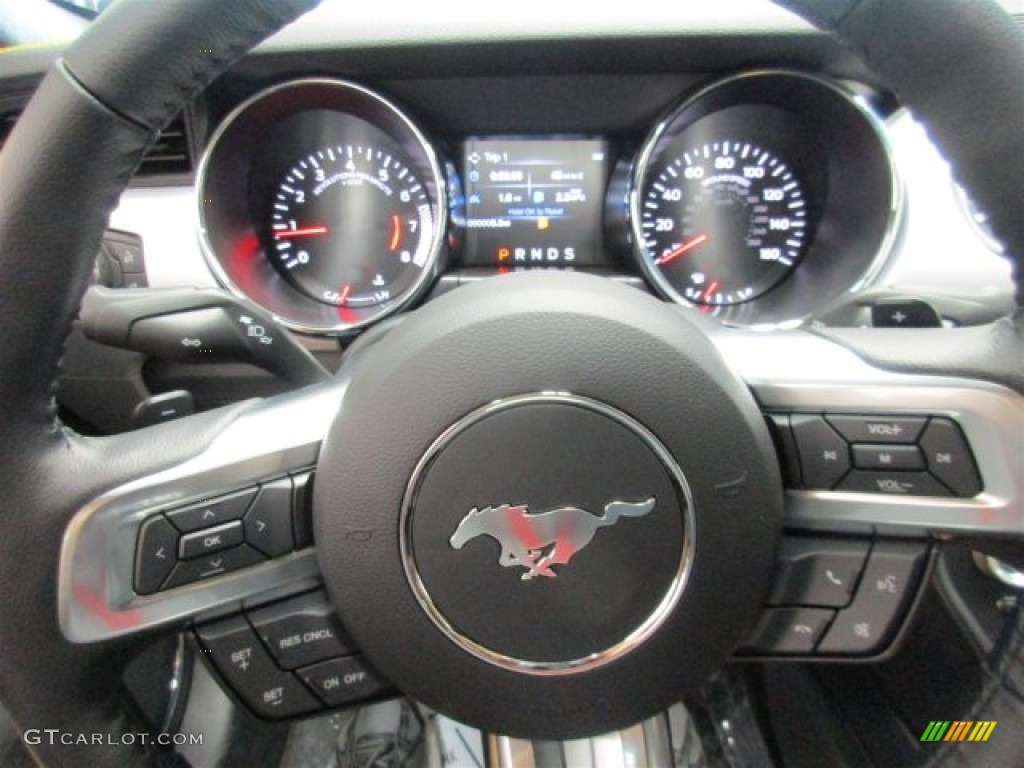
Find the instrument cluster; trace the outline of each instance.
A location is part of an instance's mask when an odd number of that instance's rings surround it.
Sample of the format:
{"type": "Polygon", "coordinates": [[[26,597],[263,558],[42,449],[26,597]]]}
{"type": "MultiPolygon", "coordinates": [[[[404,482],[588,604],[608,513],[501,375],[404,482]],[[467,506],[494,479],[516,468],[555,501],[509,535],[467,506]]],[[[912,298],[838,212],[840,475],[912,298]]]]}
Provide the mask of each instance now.
{"type": "Polygon", "coordinates": [[[199,170],[200,240],[209,264],[222,284],[274,314],[290,329],[343,336],[421,301],[442,273],[464,271],[477,276],[526,269],[575,269],[641,277],[660,296],[738,325],[796,325],[869,280],[883,262],[898,228],[901,193],[878,117],[845,86],[820,77],[787,71],[758,71],[717,80],[671,105],[646,137],[580,134],[463,135],[437,144],[401,108],[381,94],[351,82],[321,78],[296,80],[259,92],[236,108],[214,132],[199,170]]]}

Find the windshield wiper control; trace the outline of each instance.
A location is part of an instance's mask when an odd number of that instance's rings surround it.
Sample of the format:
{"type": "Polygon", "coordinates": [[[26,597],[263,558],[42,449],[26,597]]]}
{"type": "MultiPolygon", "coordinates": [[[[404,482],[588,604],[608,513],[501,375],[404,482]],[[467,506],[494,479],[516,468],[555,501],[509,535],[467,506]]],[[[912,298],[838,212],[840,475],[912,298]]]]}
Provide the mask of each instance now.
{"type": "Polygon", "coordinates": [[[243,303],[229,293],[216,289],[147,289],[127,291],[94,286],[88,289],[82,301],[79,324],[86,337],[101,344],[135,351],[162,359],[193,363],[246,362],[264,369],[295,385],[307,385],[328,379],[331,375],[308,351],[267,314],[243,303]]]}

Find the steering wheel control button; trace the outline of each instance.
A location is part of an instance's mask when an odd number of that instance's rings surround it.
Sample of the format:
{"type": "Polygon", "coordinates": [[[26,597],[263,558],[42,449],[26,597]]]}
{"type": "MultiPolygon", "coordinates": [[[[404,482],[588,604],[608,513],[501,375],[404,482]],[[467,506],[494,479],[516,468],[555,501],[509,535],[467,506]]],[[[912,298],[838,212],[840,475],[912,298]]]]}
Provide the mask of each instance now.
{"type": "Polygon", "coordinates": [[[257,493],[257,488],[250,488],[233,494],[219,497],[167,512],[167,517],[183,534],[214,526],[242,518],[257,493]]]}
{"type": "Polygon", "coordinates": [[[879,652],[891,638],[898,623],[915,592],[925,562],[927,547],[923,542],[877,541],[872,550],[862,580],[852,604],[840,612],[818,648],[820,654],[864,655],[879,652]]]}
{"type": "Polygon", "coordinates": [[[177,562],[178,542],[178,531],[162,516],[157,516],[145,521],[139,534],[136,553],[135,590],[138,594],[147,595],[157,592],[177,562]]]}
{"type": "Polygon", "coordinates": [[[537,394],[491,404],[461,419],[430,448],[412,477],[403,515],[408,578],[428,615],[454,643],[487,662],[512,669],[570,672],[608,662],[633,648],[634,638],[656,626],[680,593],[690,551],[686,532],[689,506],[681,473],[665,450],[649,432],[626,415],[603,404],[574,396],[537,394]],[[566,478],[572,478],[573,496],[567,496],[566,478]]]}
{"type": "Polygon", "coordinates": [[[884,299],[877,302],[871,306],[871,323],[873,327],[884,328],[942,328],[942,320],[937,310],[929,303],[914,299],[884,299]]]}
{"type": "Polygon", "coordinates": [[[244,520],[245,541],[269,557],[281,556],[293,550],[294,546],[292,530],[292,510],[293,490],[291,478],[283,478],[262,485],[257,497],[245,515],[244,520]]]}
{"type": "Polygon", "coordinates": [[[145,263],[142,238],[136,234],[114,230],[107,230],[103,238],[102,246],[114,261],[118,264],[125,275],[134,275],[145,274],[145,263]]]}
{"type": "Polygon", "coordinates": [[[241,523],[236,521],[212,528],[185,535],[181,539],[179,549],[180,559],[185,560],[206,556],[236,546],[242,542],[243,538],[241,523]]]}
{"type": "Polygon", "coordinates": [[[287,669],[294,669],[327,659],[351,653],[354,649],[342,630],[337,618],[324,593],[316,592],[303,595],[251,612],[249,616],[251,622],[280,666],[287,669]]]}
{"type": "Polygon", "coordinates": [[[185,390],[177,390],[169,392],[153,395],[138,403],[132,414],[132,423],[134,428],[140,428],[181,418],[195,413],[195,403],[193,395],[185,390]]]}
{"type": "Polygon", "coordinates": [[[347,706],[373,698],[378,698],[393,691],[392,687],[380,678],[366,663],[361,655],[328,660],[302,669],[297,673],[326,705],[333,708],[347,706]]]}
{"type": "Polygon", "coordinates": [[[292,475],[293,485],[293,523],[294,545],[297,550],[313,546],[312,503],[313,488],[315,473],[311,471],[292,475]]]}
{"type": "Polygon", "coordinates": [[[244,544],[242,544],[230,549],[179,563],[174,569],[163,588],[171,589],[221,575],[262,562],[265,558],[260,552],[244,544]]]}
{"type": "Polygon", "coordinates": [[[803,485],[807,488],[830,489],[850,470],[850,459],[848,445],[829,425],[822,416],[805,414],[791,414],[790,419],[791,427],[799,452],[803,485]]]}
{"type": "Polygon", "coordinates": [[[866,540],[788,537],[783,539],[779,552],[780,568],[769,601],[773,605],[815,606],[840,608],[849,604],[867,557],[869,544],[866,540]]]}
{"type": "Polygon", "coordinates": [[[856,470],[849,473],[835,490],[901,496],[926,496],[947,497],[951,495],[950,491],[930,475],[922,472],[876,471],[856,470]]]}
{"type": "Polygon", "coordinates": [[[831,414],[826,416],[830,423],[850,443],[878,443],[915,444],[927,421],[927,417],[837,415],[831,414]]]}
{"type": "Polygon", "coordinates": [[[852,448],[854,466],[860,469],[877,470],[922,470],[926,468],[924,457],[917,446],[856,444],[852,448]]]}
{"type": "Polygon", "coordinates": [[[950,420],[942,418],[932,418],[920,439],[920,445],[927,460],[929,473],[945,484],[956,496],[967,498],[977,495],[983,488],[969,447],[959,427],[950,420]]]}
{"type": "Polygon", "coordinates": [[[771,608],[765,612],[751,637],[741,650],[746,654],[811,654],[826,628],[836,615],[835,611],[815,608],[771,608]]]}
{"type": "Polygon", "coordinates": [[[799,488],[801,483],[799,453],[791,427],[789,414],[770,413],[766,416],[780,460],[786,488],[799,488]]]}
{"type": "Polygon", "coordinates": [[[267,719],[282,719],[308,713],[320,709],[319,703],[293,674],[278,669],[257,637],[242,615],[197,628],[196,633],[210,660],[243,702],[256,714],[267,719]]]}

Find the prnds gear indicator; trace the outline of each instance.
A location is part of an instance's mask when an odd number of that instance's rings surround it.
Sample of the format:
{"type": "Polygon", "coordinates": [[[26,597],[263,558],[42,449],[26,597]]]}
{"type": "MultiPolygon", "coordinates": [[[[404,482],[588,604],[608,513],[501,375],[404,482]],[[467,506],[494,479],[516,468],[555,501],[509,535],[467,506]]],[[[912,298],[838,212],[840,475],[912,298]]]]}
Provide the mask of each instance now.
{"type": "Polygon", "coordinates": [[[599,139],[492,139],[469,139],[464,145],[463,162],[466,208],[466,262],[473,266],[494,266],[511,268],[588,266],[599,263],[602,257],[602,211],[608,164],[607,144],[599,139]]]}

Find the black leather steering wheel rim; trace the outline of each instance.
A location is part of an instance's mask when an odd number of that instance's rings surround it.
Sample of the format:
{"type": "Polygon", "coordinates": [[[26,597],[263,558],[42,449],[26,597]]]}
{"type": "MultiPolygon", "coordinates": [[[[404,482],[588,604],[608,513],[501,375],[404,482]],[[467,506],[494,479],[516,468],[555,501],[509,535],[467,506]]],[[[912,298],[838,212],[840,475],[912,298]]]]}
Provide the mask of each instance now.
{"type": "MultiPolygon", "coordinates": [[[[0,479],[6,502],[0,510],[0,693],[20,728],[56,728],[65,733],[105,733],[102,745],[39,745],[33,749],[40,762],[100,766],[173,763],[178,757],[138,737],[151,731],[120,690],[119,673],[145,637],[85,646],[68,644],[56,626],[56,565],[63,531],[73,511],[105,489],[190,458],[245,408],[245,404],[116,438],[84,439],[56,421],[52,389],[65,339],[73,321],[107,217],[157,130],[203,87],[246,50],[312,6],[316,0],[177,0],[174,4],[127,0],[112,7],[54,66],[8,142],[0,166],[0,320],[6,339],[0,350],[0,433],[3,437],[0,479]],[[42,225],[43,211],[58,212],[42,225]]],[[[785,5],[840,36],[862,56],[930,126],[934,138],[952,160],[958,177],[990,214],[1019,278],[1024,257],[1024,165],[1004,161],[1020,154],[1024,96],[1015,79],[1024,69],[1024,43],[1014,25],[989,0],[780,0],[785,5]]],[[[1024,311],[983,329],[943,334],[944,358],[921,361],[916,370],[966,375],[998,381],[1024,393],[1024,311]]],[[[847,338],[846,342],[871,358],[873,341],[847,338]]]]}

